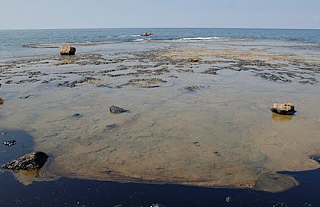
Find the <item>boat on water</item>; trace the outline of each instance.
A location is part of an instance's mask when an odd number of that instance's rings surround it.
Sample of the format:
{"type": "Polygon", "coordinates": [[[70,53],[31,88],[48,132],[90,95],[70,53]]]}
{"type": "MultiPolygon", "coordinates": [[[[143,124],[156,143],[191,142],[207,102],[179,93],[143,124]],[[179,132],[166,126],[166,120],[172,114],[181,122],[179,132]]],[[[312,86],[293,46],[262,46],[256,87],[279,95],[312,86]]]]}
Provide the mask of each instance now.
{"type": "Polygon", "coordinates": [[[150,33],[145,33],[141,34],[141,36],[152,36],[154,34],[150,33]]]}

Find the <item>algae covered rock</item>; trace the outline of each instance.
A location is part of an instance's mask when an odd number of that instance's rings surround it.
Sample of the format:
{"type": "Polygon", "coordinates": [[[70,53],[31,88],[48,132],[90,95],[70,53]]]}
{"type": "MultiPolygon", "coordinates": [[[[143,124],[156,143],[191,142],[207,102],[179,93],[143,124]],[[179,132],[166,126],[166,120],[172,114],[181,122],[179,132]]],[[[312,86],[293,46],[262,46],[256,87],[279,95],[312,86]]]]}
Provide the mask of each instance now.
{"type": "Polygon", "coordinates": [[[45,163],[47,161],[48,155],[43,152],[37,151],[39,152],[34,152],[23,156],[6,164],[5,164],[1,166],[5,169],[12,170],[33,170],[40,169],[45,163]]]}

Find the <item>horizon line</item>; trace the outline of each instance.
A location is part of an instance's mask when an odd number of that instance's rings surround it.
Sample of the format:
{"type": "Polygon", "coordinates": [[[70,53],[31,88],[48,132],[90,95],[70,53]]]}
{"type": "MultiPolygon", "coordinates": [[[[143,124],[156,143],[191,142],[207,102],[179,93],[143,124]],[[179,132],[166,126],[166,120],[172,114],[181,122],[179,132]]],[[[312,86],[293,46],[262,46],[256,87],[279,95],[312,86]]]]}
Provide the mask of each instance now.
{"type": "Polygon", "coordinates": [[[281,28],[263,27],[76,27],[72,28],[16,28],[4,29],[0,28],[0,31],[19,30],[72,30],[91,29],[261,29],[280,30],[320,30],[320,28],[281,28]]]}

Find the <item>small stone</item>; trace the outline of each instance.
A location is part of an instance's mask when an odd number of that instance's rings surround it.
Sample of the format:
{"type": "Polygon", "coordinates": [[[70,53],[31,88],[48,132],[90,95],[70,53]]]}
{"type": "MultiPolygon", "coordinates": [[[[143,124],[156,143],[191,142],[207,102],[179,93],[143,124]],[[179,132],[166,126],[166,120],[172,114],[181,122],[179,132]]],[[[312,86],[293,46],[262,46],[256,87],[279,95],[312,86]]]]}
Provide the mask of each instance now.
{"type": "Polygon", "coordinates": [[[84,116],[78,113],[76,113],[72,115],[72,118],[80,118],[84,116]]]}
{"type": "Polygon", "coordinates": [[[6,135],[10,133],[6,131],[4,131],[3,133],[2,131],[2,135],[6,135]]]}
{"type": "Polygon", "coordinates": [[[63,55],[75,55],[76,49],[76,48],[69,45],[61,45],[60,48],[60,54],[63,55]]]}
{"type": "Polygon", "coordinates": [[[5,164],[1,166],[5,169],[12,170],[33,170],[40,169],[45,163],[47,161],[48,155],[43,152],[37,151],[39,152],[34,152],[23,156],[6,164],[5,164]]]}
{"type": "Polygon", "coordinates": [[[4,140],[3,145],[10,147],[17,144],[18,143],[14,140],[8,140],[10,141],[5,141],[4,140]]]}
{"type": "Polygon", "coordinates": [[[279,114],[288,115],[293,115],[296,111],[294,109],[294,105],[290,103],[278,104],[280,103],[273,103],[273,107],[272,107],[271,111],[279,114]]]}
{"type": "Polygon", "coordinates": [[[109,108],[110,112],[110,113],[117,114],[124,113],[125,112],[129,112],[129,111],[114,105],[113,105],[109,108]]]}
{"type": "Polygon", "coordinates": [[[0,104],[1,106],[4,102],[4,101],[1,97],[0,99],[0,104]]]}

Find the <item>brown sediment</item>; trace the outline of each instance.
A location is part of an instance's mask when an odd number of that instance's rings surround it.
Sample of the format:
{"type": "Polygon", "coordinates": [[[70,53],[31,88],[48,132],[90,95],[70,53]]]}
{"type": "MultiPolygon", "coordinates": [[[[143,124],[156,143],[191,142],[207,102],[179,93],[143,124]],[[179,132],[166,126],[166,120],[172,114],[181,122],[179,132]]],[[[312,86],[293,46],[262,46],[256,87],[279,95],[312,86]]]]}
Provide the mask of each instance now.
{"type": "Polygon", "coordinates": [[[15,126],[29,131],[34,137],[37,149],[52,155],[52,159],[46,171],[52,177],[62,176],[91,179],[139,182],[170,183],[209,187],[225,187],[248,188],[273,192],[278,192],[295,186],[299,183],[291,176],[275,173],[279,171],[304,171],[318,168],[319,164],[310,158],[320,147],[320,142],[318,138],[320,121],[317,115],[320,111],[318,104],[320,99],[318,86],[320,61],[310,50],[306,56],[297,50],[282,49],[278,50],[272,46],[258,48],[251,46],[216,45],[207,43],[196,48],[183,42],[184,49],[178,48],[126,53],[111,59],[104,58],[102,54],[87,54],[63,59],[59,58],[12,62],[0,67],[3,79],[13,80],[8,87],[3,88],[1,92],[13,94],[18,97],[24,97],[29,94],[37,94],[27,99],[6,98],[6,110],[1,111],[1,123],[3,127],[15,126]],[[275,115],[270,112],[270,107],[274,101],[285,102],[294,102],[300,112],[295,117],[275,115]],[[111,105],[123,106],[132,112],[115,115],[108,113],[111,105]],[[81,118],[72,118],[72,114],[82,114],[81,118]],[[196,92],[187,94],[187,89],[196,92]]]}

